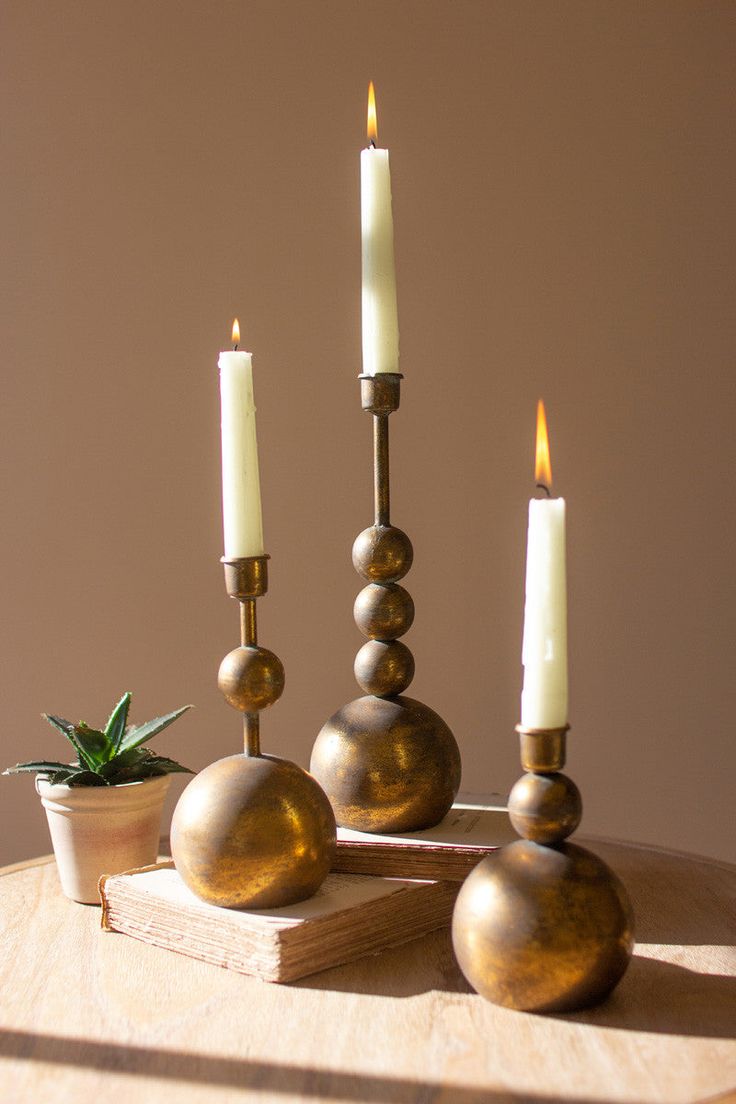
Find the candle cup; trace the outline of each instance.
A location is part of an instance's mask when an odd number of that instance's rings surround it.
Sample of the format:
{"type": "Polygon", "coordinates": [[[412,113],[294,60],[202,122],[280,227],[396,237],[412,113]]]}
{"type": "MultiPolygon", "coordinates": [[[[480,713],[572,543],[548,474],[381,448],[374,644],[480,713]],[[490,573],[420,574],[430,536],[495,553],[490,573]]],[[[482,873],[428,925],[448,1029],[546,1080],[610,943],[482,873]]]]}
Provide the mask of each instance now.
{"type": "Polygon", "coordinates": [[[178,802],[172,821],[171,846],[176,867],[185,884],[201,899],[220,906],[239,908],[276,908],[306,899],[317,890],[331,868],[336,846],[336,821],[326,794],[306,771],[289,761],[260,753],[260,712],[277,701],[284,688],[284,666],[275,654],[257,644],[256,600],[268,591],[267,555],[223,559],[227,592],[241,603],[241,645],[223,658],[217,682],[228,703],[243,714],[244,752],[212,763],[190,781],[178,802]]]}
{"type": "Polygon", "coordinates": [[[446,723],[427,706],[402,694],[414,676],[414,660],[408,648],[397,639],[410,629],[414,613],[413,600],[399,582],[412,566],[413,552],[408,536],[390,523],[389,447],[388,418],[399,407],[401,373],[379,373],[360,376],[362,408],[374,417],[374,524],[357,536],[353,549],[353,565],[367,583],[355,602],[356,625],[369,640],[359,651],[355,665],[356,679],[367,694],[342,707],[323,725],[313,748],[310,770],[328,795],[339,824],[354,830],[381,833],[418,830],[436,825],[449,812],[460,785],[461,759],[455,738],[446,723]]]}
{"type": "Polygon", "coordinates": [[[526,1012],[569,1012],[599,1003],[612,991],[626,971],[633,948],[633,912],[625,887],[611,869],[593,853],[566,841],[580,823],[583,805],[576,784],[559,771],[565,760],[567,728],[531,729],[519,726],[522,763],[527,772],[514,786],[509,797],[509,816],[520,839],[484,859],[465,880],[454,909],[452,935],[455,953],[465,977],[479,993],[496,1004],[526,1012]]]}
{"type": "Polygon", "coordinates": [[[538,729],[517,725],[516,730],[520,738],[521,763],[524,770],[541,773],[549,773],[560,771],[565,764],[566,752],[566,736],[569,726],[551,729],[538,729]]]}

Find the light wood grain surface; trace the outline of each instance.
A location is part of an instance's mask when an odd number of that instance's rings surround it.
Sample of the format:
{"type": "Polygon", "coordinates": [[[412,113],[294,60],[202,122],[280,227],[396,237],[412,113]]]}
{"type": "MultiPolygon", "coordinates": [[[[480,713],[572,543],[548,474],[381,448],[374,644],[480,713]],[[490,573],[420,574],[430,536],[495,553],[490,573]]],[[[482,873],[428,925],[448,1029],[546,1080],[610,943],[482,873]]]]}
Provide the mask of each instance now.
{"type": "Polygon", "coordinates": [[[534,1016],[496,1008],[469,990],[455,964],[447,931],[287,986],[271,985],[99,930],[100,910],[63,899],[52,860],[9,868],[0,879],[0,924],[3,950],[0,983],[0,1099],[4,1102],[123,1100],[128,1104],[186,1104],[249,1100],[474,1104],[513,1101],[690,1102],[730,1096],[736,1089],[736,919],[736,867],[629,845],[595,843],[595,848],[624,878],[636,907],[638,944],[630,970],[608,1003],[580,1015],[534,1016]]]}

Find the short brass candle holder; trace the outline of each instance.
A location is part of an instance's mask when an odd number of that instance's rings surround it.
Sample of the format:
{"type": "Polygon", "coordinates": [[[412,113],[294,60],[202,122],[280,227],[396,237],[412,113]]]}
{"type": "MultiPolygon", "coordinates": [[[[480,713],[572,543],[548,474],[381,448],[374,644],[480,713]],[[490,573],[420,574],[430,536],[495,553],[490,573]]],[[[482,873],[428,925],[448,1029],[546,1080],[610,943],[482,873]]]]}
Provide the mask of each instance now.
{"type": "Polygon", "coordinates": [[[172,819],[171,848],[176,867],[185,884],[200,898],[212,904],[237,908],[273,908],[295,903],[311,896],[320,886],[332,865],[336,844],[335,818],[326,795],[308,773],[290,761],[262,754],[260,747],[260,712],[277,701],[284,689],[284,668],[277,655],[257,643],[256,599],[267,593],[267,555],[223,560],[227,592],[241,603],[241,646],[228,653],[219,668],[218,685],[229,704],[244,714],[244,753],[217,760],[194,777],[182,794],[172,819]]]}
{"type": "Polygon", "coordinates": [[[412,626],[415,603],[399,582],[412,566],[413,550],[408,535],[390,523],[389,444],[388,418],[399,407],[401,374],[393,373],[360,376],[362,408],[373,415],[375,523],[358,536],[353,547],[353,564],[367,584],[355,600],[354,615],[357,626],[368,639],[357,654],[354,667],[356,680],[366,694],[339,709],[322,728],[313,747],[310,769],[327,793],[339,824],[355,830],[382,833],[417,830],[435,825],[447,814],[459,789],[461,769],[460,755],[454,736],[446,724],[431,708],[402,694],[414,677],[414,659],[409,649],[398,639],[412,626]]]}
{"type": "Polygon", "coordinates": [[[600,1002],[611,992],[626,971],[633,947],[633,910],[622,882],[600,858],[580,846],[564,842],[578,827],[582,814],[581,794],[574,782],[560,772],[565,762],[567,728],[533,729],[519,726],[522,765],[526,772],[511,791],[507,810],[514,828],[522,838],[486,857],[468,876],[458,896],[453,916],[452,935],[456,957],[467,980],[478,992],[496,1004],[530,1012],[561,1012],[577,1010],[600,1002]]]}

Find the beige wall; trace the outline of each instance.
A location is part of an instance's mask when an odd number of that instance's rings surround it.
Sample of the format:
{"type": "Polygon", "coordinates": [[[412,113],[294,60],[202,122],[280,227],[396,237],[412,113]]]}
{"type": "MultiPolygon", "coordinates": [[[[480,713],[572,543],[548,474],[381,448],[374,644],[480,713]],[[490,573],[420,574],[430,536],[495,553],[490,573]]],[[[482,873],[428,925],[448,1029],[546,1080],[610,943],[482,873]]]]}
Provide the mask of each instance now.
{"type": "MultiPolygon", "coordinates": [[[[2,283],[3,763],[63,749],[38,716],[43,709],[100,722],[119,692],[131,687],[138,720],[192,700],[198,708],[158,741],[161,749],[197,767],[239,748],[239,723],[214,686],[219,658],[237,642],[237,611],[225,595],[221,571],[217,358],[236,312],[255,356],[265,526],[273,586],[261,609],[261,639],[285,660],[288,690],[263,724],[266,749],[306,762],[320,723],[355,693],[351,661],[360,641],[350,613],[359,582],[349,562],[352,537],[371,521],[369,420],[360,410],[358,170],[368,78],[377,82],[381,139],[391,148],[404,386],[402,409],[393,420],[394,520],[412,535],[417,559],[407,582],[418,608],[410,643],[419,670],[412,691],[446,717],[463,747],[466,789],[506,789],[516,778],[524,542],[536,398],[547,399],[557,488],[568,499],[572,731],[569,770],[584,790],[584,830],[733,858],[734,514],[734,5],[730,3],[470,2],[66,2],[1,0],[2,283]]],[[[29,779],[2,779],[0,862],[48,850],[46,831],[29,779]]]]}

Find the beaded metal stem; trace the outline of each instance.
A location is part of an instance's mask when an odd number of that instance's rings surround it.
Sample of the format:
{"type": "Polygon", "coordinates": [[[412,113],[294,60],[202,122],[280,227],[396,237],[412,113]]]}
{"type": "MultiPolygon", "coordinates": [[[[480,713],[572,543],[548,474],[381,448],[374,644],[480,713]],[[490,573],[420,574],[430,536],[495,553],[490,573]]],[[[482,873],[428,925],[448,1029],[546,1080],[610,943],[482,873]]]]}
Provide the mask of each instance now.
{"type": "Polygon", "coordinates": [[[512,825],[522,838],[483,860],[471,873],[458,895],[453,918],[453,944],[458,961],[468,981],[483,995],[495,1003],[519,1010],[541,1012],[573,1011],[602,1001],[623,977],[633,949],[633,912],[624,885],[603,861],[586,849],[565,842],[578,826],[582,816],[582,800],[576,784],[563,773],[568,728],[536,729],[518,726],[524,774],[511,791],[508,807],[512,825]]]}
{"type": "Polygon", "coordinates": [[[383,832],[416,830],[437,824],[451,807],[460,783],[460,756],[454,737],[445,722],[426,705],[401,695],[412,682],[415,666],[411,650],[398,639],[408,631],[414,620],[414,601],[399,582],[412,566],[413,550],[408,535],[390,523],[389,415],[399,408],[401,375],[395,372],[360,376],[362,408],[373,416],[374,524],[360,534],[353,545],[353,565],[367,583],[354,601],[355,624],[368,640],[360,649],[354,663],[355,678],[366,695],[341,708],[323,727],[312,750],[311,771],[329,795],[339,824],[362,831],[383,832]]]}
{"type": "Polygon", "coordinates": [[[284,666],[275,654],[257,643],[257,599],[268,591],[267,555],[223,560],[227,593],[240,602],[241,645],[230,652],[219,666],[218,685],[229,704],[243,714],[244,752],[211,763],[190,782],[179,801],[172,822],[172,854],[181,877],[196,895],[212,904],[241,908],[271,908],[294,903],[313,895],[327,875],[335,854],[335,819],[325,793],[307,772],[288,760],[262,754],[260,746],[260,712],[278,700],[285,686],[284,666]]]}
{"type": "Polygon", "coordinates": [[[241,647],[229,653],[222,662],[218,676],[218,684],[229,705],[243,713],[244,737],[244,753],[248,756],[260,756],[260,711],[277,701],[283,691],[285,680],[283,665],[273,652],[258,646],[256,601],[266,593],[268,586],[267,555],[228,560],[223,558],[226,588],[231,597],[238,599],[240,603],[241,647]]]}

